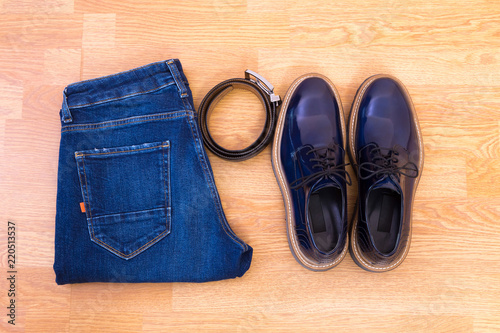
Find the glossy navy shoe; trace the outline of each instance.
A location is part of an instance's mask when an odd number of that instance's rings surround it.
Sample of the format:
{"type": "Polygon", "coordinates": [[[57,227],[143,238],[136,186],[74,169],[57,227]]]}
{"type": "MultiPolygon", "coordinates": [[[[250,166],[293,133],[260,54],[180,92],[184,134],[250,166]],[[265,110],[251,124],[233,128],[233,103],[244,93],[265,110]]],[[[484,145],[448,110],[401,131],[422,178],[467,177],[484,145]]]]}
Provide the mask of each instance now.
{"type": "Polygon", "coordinates": [[[356,166],[358,177],[359,197],[350,233],[351,244],[350,251],[355,262],[364,269],[375,272],[384,272],[395,268],[403,262],[410,248],[413,201],[423,166],[424,152],[422,138],[416,113],[407,90],[399,80],[387,75],[376,75],[366,80],[358,90],[352,106],[349,125],[349,152],[351,160],[356,166]]]}
{"type": "Polygon", "coordinates": [[[307,74],[294,81],[285,96],[278,122],[273,145],[272,158],[273,168],[284,199],[286,214],[287,232],[290,249],[298,262],[308,269],[320,271],[332,268],[341,262],[348,250],[347,203],[346,183],[350,184],[350,179],[346,169],[344,146],[346,139],[343,111],[338,92],[329,79],[319,74],[307,74]]]}

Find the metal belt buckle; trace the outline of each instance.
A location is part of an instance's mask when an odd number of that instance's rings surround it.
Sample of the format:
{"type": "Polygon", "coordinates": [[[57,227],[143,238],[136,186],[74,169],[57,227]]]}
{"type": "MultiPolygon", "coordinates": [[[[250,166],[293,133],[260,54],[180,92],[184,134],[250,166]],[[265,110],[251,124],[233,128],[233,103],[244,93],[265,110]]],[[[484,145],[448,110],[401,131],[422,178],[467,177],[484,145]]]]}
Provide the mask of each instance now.
{"type": "Polygon", "coordinates": [[[276,107],[278,107],[281,101],[279,95],[275,95],[274,92],[274,86],[268,81],[263,77],[257,73],[251,70],[247,69],[245,72],[245,79],[249,80],[255,83],[261,88],[268,94],[270,98],[270,102],[275,104],[276,107]],[[253,76],[256,80],[252,80],[251,76],[253,76]]]}

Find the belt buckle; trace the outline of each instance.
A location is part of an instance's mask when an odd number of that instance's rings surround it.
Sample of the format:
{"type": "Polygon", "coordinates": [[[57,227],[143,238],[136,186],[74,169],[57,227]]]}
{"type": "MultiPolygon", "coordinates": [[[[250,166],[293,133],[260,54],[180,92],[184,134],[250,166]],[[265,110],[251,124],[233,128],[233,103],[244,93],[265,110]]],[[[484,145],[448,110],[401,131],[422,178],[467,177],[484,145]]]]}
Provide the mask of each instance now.
{"type": "Polygon", "coordinates": [[[279,95],[275,95],[274,92],[274,86],[268,81],[263,77],[257,73],[251,70],[247,69],[245,72],[245,79],[249,80],[255,83],[261,88],[268,94],[270,98],[270,102],[275,104],[276,107],[279,106],[281,100],[279,95]],[[256,80],[252,80],[251,76],[253,76],[256,80]]]}

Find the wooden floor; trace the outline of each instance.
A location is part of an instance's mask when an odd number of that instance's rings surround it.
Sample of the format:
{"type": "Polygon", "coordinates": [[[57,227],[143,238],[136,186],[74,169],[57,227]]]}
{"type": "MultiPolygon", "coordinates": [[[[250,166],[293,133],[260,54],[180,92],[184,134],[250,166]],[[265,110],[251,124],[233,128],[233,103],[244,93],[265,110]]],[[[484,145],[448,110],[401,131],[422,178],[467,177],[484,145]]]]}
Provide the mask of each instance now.
{"type": "MultiPolygon", "coordinates": [[[[81,0],[0,0],[0,249],[2,269],[0,273],[0,332],[170,332],[179,331],[242,332],[261,331],[278,332],[401,331],[473,332],[500,331],[500,1],[417,0],[413,1],[305,1],[213,0],[209,1],[81,0]],[[173,57],[181,59],[192,89],[196,108],[211,87],[227,78],[242,77],[246,68],[256,71],[273,83],[281,97],[295,78],[307,72],[319,72],[329,77],[339,90],[346,116],[358,86],[369,76],[380,72],[397,76],[408,88],[419,116],[425,147],[425,166],[415,202],[412,247],[404,264],[394,271],[375,275],[358,268],[349,256],[335,269],[317,274],[301,267],[293,258],[287,244],[283,201],[270,164],[270,147],[253,159],[236,164],[209,155],[225,212],[234,231],[255,250],[251,269],[240,279],[200,284],[88,284],[57,286],[53,270],[56,182],[60,125],[58,114],[64,87],[73,82],[109,74],[173,57]],[[16,326],[8,325],[7,222],[16,223],[16,326]]],[[[252,94],[231,93],[214,113],[209,123],[217,140],[231,148],[242,147],[257,136],[265,116],[252,94]]],[[[353,210],[357,186],[349,187],[349,212],[353,210]]]]}

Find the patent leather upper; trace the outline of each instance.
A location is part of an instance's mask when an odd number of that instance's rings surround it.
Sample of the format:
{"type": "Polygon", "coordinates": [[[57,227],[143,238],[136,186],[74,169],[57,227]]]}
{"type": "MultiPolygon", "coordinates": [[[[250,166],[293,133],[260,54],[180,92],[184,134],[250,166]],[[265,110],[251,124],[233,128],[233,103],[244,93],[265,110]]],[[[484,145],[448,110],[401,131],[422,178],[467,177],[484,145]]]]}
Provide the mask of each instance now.
{"type": "Polygon", "coordinates": [[[311,260],[318,263],[330,262],[341,254],[346,244],[347,229],[346,206],[346,186],[344,140],[339,113],[339,107],[336,97],[326,82],[319,77],[312,77],[304,80],[296,87],[286,110],[282,110],[286,115],[281,143],[281,162],[292,193],[295,229],[302,253],[311,260]],[[308,211],[310,196],[320,190],[328,187],[339,189],[341,194],[340,213],[341,217],[340,221],[335,221],[341,231],[336,235],[335,246],[326,249],[318,244],[313,236],[308,211]]]}
{"type": "Polygon", "coordinates": [[[420,172],[419,168],[421,156],[418,128],[418,122],[412,109],[411,101],[399,83],[389,77],[383,77],[375,80],[368,86],[361,97],[354,126],[355,144],[354,149],[359,181],[358,217],[355,237],[361,255],[366,262],[376,268],[388,268],[399,264],[407,252],[411,234],[411,215],[414,190],[420,172]],[[382,216],[385,212],[377,211],[375,218],[372,210],[379,206],[370,203],[374,196],[385,196],[391,201],[390,207],[396,212],[390,215],[392,223],[384,231],[384,226],[380,227],[382,216]],[[373,225],[378,221],[379,226],[373,225]],[[386,232],[387,238],[383,237],[386,232]]]}

